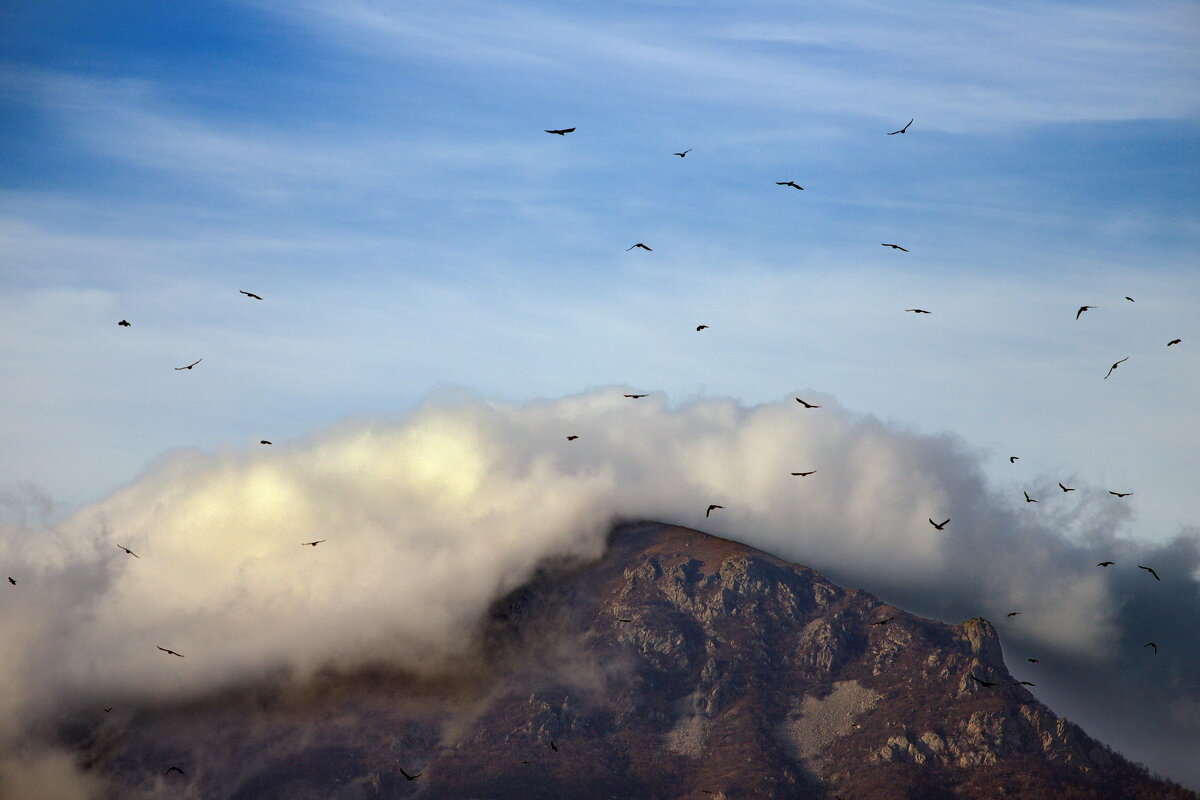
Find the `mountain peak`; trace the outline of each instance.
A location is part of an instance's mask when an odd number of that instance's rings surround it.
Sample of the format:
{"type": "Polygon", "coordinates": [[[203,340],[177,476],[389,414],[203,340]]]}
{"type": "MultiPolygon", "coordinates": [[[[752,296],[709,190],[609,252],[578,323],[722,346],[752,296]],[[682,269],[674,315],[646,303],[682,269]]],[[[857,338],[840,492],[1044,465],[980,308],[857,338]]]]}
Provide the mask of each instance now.
{"type": "Polygon", "coordinates": [[[978,616],[953,626],[907,613],[862,591],[842,589],[812,570],[736,542],[681,527],[641,522],[616,527],[599,562],[544,568],[534,580],[497,602],[486,622],[475,677],[435,686],[385,672],[360,681],[347,676],[299,714],[294,703],[217,699],[199,710],[141,709],[120,733],[107,733],[103,752],[88,752],[97,770],[129,786],[163,759],[205,761],[193,779],[204,796],[290,800],[319,797],[658,798],[950,798],[1196,798],[1185,789],[1156,780],[1046,708],[1007,672],[996,628],[978,616]],[[422,773],[419,782],[404,778],[399,769],[422,773]]]}

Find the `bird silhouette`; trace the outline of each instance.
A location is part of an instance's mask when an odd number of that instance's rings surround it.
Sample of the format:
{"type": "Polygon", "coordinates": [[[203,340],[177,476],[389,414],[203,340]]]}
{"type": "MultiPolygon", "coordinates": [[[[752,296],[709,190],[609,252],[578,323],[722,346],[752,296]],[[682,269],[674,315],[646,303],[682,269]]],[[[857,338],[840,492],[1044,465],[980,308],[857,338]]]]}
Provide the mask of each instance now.
{"type": "Polygon", "coordinates": [[[182,769],[177,766],[171,766],[162,774],[165,776],[172,772],[177,772],[182,775],[186,776],[186,773],[182,769]]]}
{"type": "Polygon", "coordinates": [[[641,248],[647,251],[652,252],[652,248],[649,247],[643,243],[639,242],[627,248],[627,252],[635,248],[641,248]]]}
{"type": "Polygon", "coordinates": [[[1177,338],[1168,342],[1167,345],[1168,347],[1171,346],[1181,343],[1181,339],[1177,338]]]}
{"type": "Polygon", "coordinates": [[[810,470],[812,471],[800,472],[794,472],[790,474],[793,476],[806,477],[810,475],[815,474],[816,470],[810,470]]]}
{"type": "Polygon", "coordinates": [[[105,707],[104,709],[105,713],[110,713],[113,709],[113,707],[105,707]]]}
{"type": "Polygon", "coordinates": [[[1027,658],[1027,661],[1031,663],[1039,663],[1038,659],[1034,658],[1027,658]]]}
{"type": "Polygon", "coordinates": [[[1010,456],[1009,458],[1010,464],[1016,462],[1021,457],[1014,456],[1010,456]]]}
{"type": "Polygon", "coordinates": [[[918,314],[931,314],[932,312],[923,309],[917,308],[913,308],[911,309],[905,309],[906,312],[910,312],[918,314]]]}
{"type": "Polygon", "coordinates": [[[1015,611],[1013,612],[1008,612],[1006,616],[1008,617],[1012,617],[1018,615],[1019,615],[1023,612],[1015,611]]]}
{"type": "Polygon", "coordinates": [[[777,180],[776,185],[785,186],[789,186],[794,188],[798,190],[804,190],[804,187],[800,186],[793,181],[786,181],[782,182],[778,181],[777,180]]]}
{"type": "Polygon", "coordinates": [[[875,621],[869,624],[873,626],[876,625],[885,625],[896,619],[896,617],[892,616],[875,621]]]}
{"type": "Polygon", "coordinates": [[[1118,368],[1119,364],[1129,359],[1128,356],[1112,364],[1108,372],[1104,377],[1106,379],[1118,368]]]}
{"type": "Polygon", "coordinates": [[[1085,305],[1080,307],[1077,311],[1076,320],[1078,320],[1081,314],[1088,310],[1098,308],[1094,306],[1085,305]]]}
{"type": "Polygon", "coordinates": [[[272,445],[272,442],[268,440],[260,440],[260,444],[263,445],[272,445]]]}
{"type": "Polygon", "coordinates": [[[1131,302],[1135,302],[1133,298],[1128,296],[1126,296],[1123,298],[1131,302]]]}
{"type": "Polygon", "coordinates": [[[573,441],[578,439],[580,437],[577,435],[569,435],[565,438],[569,441],[573,441]]]}
{"type": "Polygon", "coordinates": [[[1133,494],[1132,492],[1126,492],[1122,493],[1120,492],[1116,492],[1109,490],[1108,492],[1109,494],[1119,498],[1123,498],[1129,496],[1133,494]]]}
{"type": "Polygon", "coordinates": [[[648,396],[647,394],[624,394],[623,396],[626,398],[635,399],[639,399],[648,396]]]}
{"type": "Polygon", "coordinates": [[[619,623],[631,623],[633,619],[623,618],[618,618],[617,621],[619,623]]]}
{"type": "Polygon", "coordinates": [[[310,546],[315,547],[321,543],[322,543],[328,540],[317,540],[309,542],[301,543],[302,546],[310,546]]]}
{"type": "Polygon", "coordinates": [[[181,654],[172,650],[158,646],[156,646],[159,650],[171,655],[183,658],[184,656],[181,654]]]}
{"type": "Polygon", "coordinates": [[[1014,682],[1014,685],[1036,686],[1036,684],[1031,682],[1021,680],[1023,681],[1018,681],[1014,682]]]}
{"type": "Polygon", "coordinates": [[[129,327],[132,325],[126,320],[123,319],[117,323],[120,326],[125,327],[129,327]]]}
{"type": "Polygon", "coordinates": [[[1023,492],[1025,499],[1026,503],[1037,503],[1037,500],[1030,497],[1027,492],[1023,492]]]}
{"type": "Polygon", "coordinates": [[[985,687],[992,687],[1000,685],[995,682],[990,682],[979,678],[972,673],[968,673],[969,677],[976,682],[985,687]]]}
{"type": "Polygon", "coordinates": [[[546,133],[559,135],[564,136],[568,133],[574,132],[577,129],[573,127],[571,128],[552,130],[545,130],[546,133]]]}
{"type": "Polygon", "coordinates": [[[1157,654],[1157,644],[1153,642],[1149,642],[1142,646],[1144,647],[1142,648],[1149,647],[1153,648],[1153,654],[1157,654]]]}
{"type": "Polygon", "coordinates": [[[141,558],[137,554],[122,545],[116,544],[117,547],[122,550],[127,554],[136,558],[141,558]]]}
{"type": "Polygon", "coordinates": [[[256,294],[242,290],[240,290],[240,293],[250,298],[258,300],[262,300],[263,298],[256,294]]]}
{"type": "Polygon", "coordinates": [[[809,403],[805,401],[798,397],[796,397],[795,400],[807,409],[813,409],[820,408],[821,406],[809,403]]]}
{"type": "Polygon", "coordinates": [[[422,773],[418,773],[410,775],[402,768],[397,767],[401,773],[408,781],[412,781],[418,779],[422,773]]]}
{"type": "Polygon", "coordinates": [[[906,134],[907,128],[916,120],[915,119],[910,119],[909,123],[908,123],[900,129],[896,131],[890,132],[886,135],[906,134]]]}
{"type": "Polygon", "coordinates": [[[687,153],[691,152],[692,148],[690,148],[682,152],[677,152],[672,154],[682,158],[686,157],[687,153]]]}
{"type": "Polygon", "coordinates": [[[705,517],[708,518],[712,510],[724,509],[724,506],[720,505],[712,504],[708,506],[706,512],[705,517]]]}
{"type": "Polygon", "coordinates": [[[940,524],[935,522],[929,517],[929,522],[936,529],[940,531],[944,529],[947,524],[951,521],[950,518],[948,518],[940,524]]]}
{"type": "Polygon", "coordinates": [[[905,252],[911,252],[903,247],[897,244],[891,243],[881,243],[881,246],[889,247],[898,250],[905,252]]]}
{"type": "Polygon", "coordinates": [[[185,370],[190,370],[196,365],[202,361],[202,358],[184,367],[174,368],[176,371],[185,370]]]}
{"type": "Polygon", "coordinates": [[[1071,488],[1067,487],[1060,482],[1058,485],[1064,493],[1075,491],[1075,488],[1071,488]]]}
{"type": "Polygon", "coordinates": [[[1102,561],[1097,564],[1097,566],[1102,567],[1107,567],[1112,565],[1116,562],[1110,561],[1102,561]]]}
{"type": "Polygon", "coordinates": [[[17,585],[17,581],[12,577],[10,576],[9,575],[8,580],[11,585],[17,585]]]}
{"type": "Polygon", "coordinates": [[[551,747],[554,752],[558,752],[560,748],[558,748],[553,740],[549,741],[551,747]]]}
{"type": "Polygon", "coordinates": [[[1138,565],[1138,568],[1148,571],[1152,575],[1153,575],[1156,580],[1161,580],[1154,569],[1150,567],[1147,567],[1142,565],[1138,565]]]}
{"type": "Polygon", "coordinates": [[[698,332],[703,330],[709,328],[709,326],[705,324],[700,324],[702,325],[697,326],[695,330],[698,332]]]}

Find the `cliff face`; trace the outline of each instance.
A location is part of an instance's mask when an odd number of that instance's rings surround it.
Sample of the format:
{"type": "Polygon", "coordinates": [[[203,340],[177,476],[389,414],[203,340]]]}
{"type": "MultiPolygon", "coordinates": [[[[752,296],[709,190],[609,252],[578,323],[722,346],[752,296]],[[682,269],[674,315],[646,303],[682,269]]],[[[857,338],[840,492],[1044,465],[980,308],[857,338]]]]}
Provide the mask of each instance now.
{"type": "Polygon", "coordinates": [[[603,561],[567,572],[548,573],[498,603],[483,632],[485,667],[431,682],[377,670],[335,677],[280,695],[251,692],[173,710],[143,710],[75,736],[97,770],[129,787],[181,796],[303,800],[307,798],[872,798],[1195,798],[1193,793],[1156,780],[1054,714],[1008,675],[996,630],[983,618],[952,626],[910,615],[862,592],[840,589],[812,571],[727,540],[680,528],[648,524],[619,528],[603,561]],[[183,763],[189,776],[166,784],[161,765],[183,763]],[[422,776],[407,781],[399,769],[422,776]]]}

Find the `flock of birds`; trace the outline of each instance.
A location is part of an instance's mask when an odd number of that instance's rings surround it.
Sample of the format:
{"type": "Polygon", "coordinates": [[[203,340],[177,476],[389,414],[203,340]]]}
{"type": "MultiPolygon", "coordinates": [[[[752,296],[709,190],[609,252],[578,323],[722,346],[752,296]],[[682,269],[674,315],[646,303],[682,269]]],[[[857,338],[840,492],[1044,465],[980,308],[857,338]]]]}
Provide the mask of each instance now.
{"type": "MultiPolygon", "coordinates": [[[[986,680],[968,672],[969,679],[985,688],[999,686],[998,682],[986,680]]],[[[804,187],[792,180],[776,181],[776,185],[804,192],[804,187]]],[[[1112,364],[1103,379],[1108,379],[1130,356],[1125,356],[1112,364]]],[[[545,133],[562,136],[575,132],[576,127],[557,129],[546,129],[545,133]]],[[[170,656],[185,658],[184,654],[157,644],[156,649],[170,656]]],[[[637,242],[626,248],[626,252],[636,249],[653,252],[653,248],[642,242],[637,242]]],[[[951,518],[936,523],[931,516],[928,521],[937,531],[944,531],[951,518]]],[[[808,410],[818,409],[822,407],[796,396],[795,401],[808,410]]],[[[722,504],[708,504],[704,515],[707,520],[714,511],[726,509],[722,504]]],[[[1079,320],[1084,313],[1099,308],[1094,305],[1082,305],[1077,310],[1075,320],[1079,320]]],[[[175,367],[175,371],[190,371],[204,361],[199,358],[185,366],[175,367]]],[[[163,772],[164,777],[176,772],[183,777],[187,774],[181,767],[172,765],[163,772]]],[[[915,117],[898,130],[887,132],[888,136],[906,134],[915,117]]],[[[879,243],[884,247],[906,253],[911,251],[897,243],[879,243]]],[[[401,775],[410,782],[421,778],[421,773],[409,773],[400,768],[401,775]]],[[[897,618],[891,616],[871,622],[872,626],[885,626],[897,618]]],[[[817,473],[817,469],[789,473],[797,477],[807,477],[817,473]]],[[[246,298],[261,301],[263,297],[253,292],[239,290],[246,298]]],[[[141,559],[139,555],[123,545],[117,544],[118,548],[129,556],[141,559]]],[[[1156,580],[1161,580],[1153,568],[1138,564],[1139,569],[1145,570],[1156,580]]],[[[626,393],[623,397],[635,400],[647,397],[646,393],[626,393]]],[[[920,308],[908,308],[905,312],[928,315],[933,312],[920,308]]],[[[1118,492],[1109,490],[1109,494],[1121,499],[1130,496],[1134,492],[1118,492]]],[[[317,547],[327,539],[299,543],[305,546],[317,547]]],[[[1147,642],[1142,648],[1151,648],[1156,655],[1159,647],[1155,642],[1147,642]]],[[[1063,493],[1074,492],[1075,488],[1068,487],[1060,482],[1058,486],[1063,493]]],[[[693,150],[689,148],[671,155],[684,158],[693,150]]],[[[118,326],[128,328],[133,325],[127,319],[120,319],[118,326]]],[[[1027,503],[1040,502],[1025,491],[1024,498],[1027,503]]],[[[1116,562],[1105,560],[1096,566],[1107,568],[1116,562]]],[[[1176,338],[1167,343],[1168,347],[1180,344],[1182,339],[1176,338]]],[[[581,438],[576,434],[566,435],[568,441],[573,442],[581,438]]],[[[1014,681],[1015,685],[1036,686],[1028,681],[1014,681]]],[[[557,745],[552,739],[549,744],[554,753],[560,751],[557,745]]],[[[705,323],[695,328],[698,333],[709,328],[705,323]]],[[[17,580],[9,575],[8,583],[17,586],[17,580]]],[[[1019,615],[1019,610],[1007,613],[1010,618],[1019,615]]],[[[262,439],[260,445],[272,445],[271,441],[262,439]]],[[[1010,463],[1015,463],[1020,457],[1010,456],[1010,463]]],[[[1039,663],[1037,658],[1027,658],[1030,663],[1039,663]]],[[[629,619],[618,619],[620,623],[633,622],[629,619]]],[[[1125,296],[1126,301],[1135,302],[1133,297],[1125,296]]],[[[104,707],[105,713],[111,712],[113,707],[104,707]]],[[[707,794],[714,793],[707,790],[700,790],[707,794]]]]}

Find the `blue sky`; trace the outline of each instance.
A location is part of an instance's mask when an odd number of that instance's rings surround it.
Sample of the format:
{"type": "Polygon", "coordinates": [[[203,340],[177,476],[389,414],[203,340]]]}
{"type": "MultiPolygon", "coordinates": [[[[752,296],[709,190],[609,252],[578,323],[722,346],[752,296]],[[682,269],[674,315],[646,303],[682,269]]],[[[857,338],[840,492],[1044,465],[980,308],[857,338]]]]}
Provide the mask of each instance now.
{"type": "Polygon", "coordinates": [[[804,390],[926,431],[952,431],[991,455],[996,481],[1041,486],[1061,477],[1137,491],[1138,535],[1163,538],[1200,516],[1184,472],[1198,448],[1197,245],[1198,12],[1191,3],[845,4],[826,10],[781,3],[614,3],[599,8],[547,3],[16,3],[3,7],[0,193],[3,235],[0,481],[35,483],[68,506],[104,496],[168,447],[237,448],[264,437],[284,440],[349,415],[399,412],[447,386],[513,401],[617,383],[666,392],[676,400],[724,394],[752,404],[804,390]],[[1111,361],[1133,355],[1112,381],[1100,380],[1111,361]],[[203,368],[181,376],[169,368],[204,356],[203,368]],[[541,131],[568,125],[579,131],[561,139],[541,131]],[[244,302],[239,288],[265,295],[263,304],[244,302]],[[791,178],[807,188],[803,194],[773,183],[791,178]],[[915,116],[908,135],[884,136],[915,116]],[[1100,306],[1076,323],[1078,305],[1100,306]],[[898,240],[908,255],[877,246],[898,240]],[[655,252],[624,252],[636,240],[655,252]]]}

